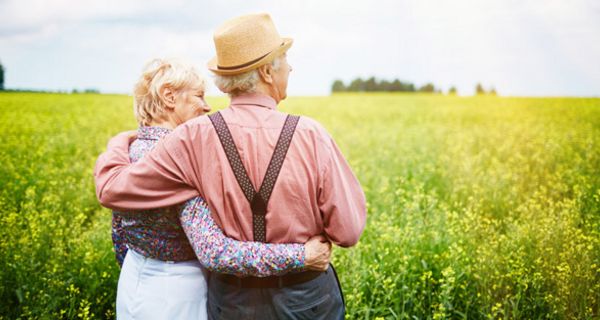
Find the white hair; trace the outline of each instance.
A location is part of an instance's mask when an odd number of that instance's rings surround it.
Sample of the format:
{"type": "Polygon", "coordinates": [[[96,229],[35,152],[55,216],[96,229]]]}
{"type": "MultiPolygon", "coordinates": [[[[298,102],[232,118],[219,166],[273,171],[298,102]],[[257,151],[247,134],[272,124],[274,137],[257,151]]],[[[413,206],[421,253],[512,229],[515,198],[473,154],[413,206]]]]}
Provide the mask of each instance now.
{"type": "MultiPolygon", "coordinates": [[[[226,93],[231,97],[233,97],[248,93],[255,93],[259,80],[259,74],[257,68],[252,70],[238,75],[215,75],[215,84],[222,92],[226,93]]],[[[279,71],[281,58],[277,57],[270,63],[274,71],[279,71]]]]}
{"type": "Polygon", "coordinates": [[[161,90],[166,87],[179,91],[188,88],[205,88],[205,80],[194,66],[184,61],[178,59],[171,58],[167,59],[154,59],[148,62],[144,67],[142,74],[134,88],[134,113],[139,124],[145,126],[150,125],[152,121],[164,115],[166,109],[165,104],[161,97],[161,90]]]}

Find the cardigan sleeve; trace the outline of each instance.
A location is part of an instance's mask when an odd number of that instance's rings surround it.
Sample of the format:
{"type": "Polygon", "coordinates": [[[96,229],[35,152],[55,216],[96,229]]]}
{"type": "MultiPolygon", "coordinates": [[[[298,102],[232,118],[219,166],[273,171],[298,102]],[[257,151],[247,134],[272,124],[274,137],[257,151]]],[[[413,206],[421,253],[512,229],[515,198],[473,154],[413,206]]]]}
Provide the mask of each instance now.
{"type": "Polygon", "coordinates": [[[206,202],[199,196],[186,202],[181,212],[180,217],[181,224],[201,264],[211,271],[242,276],[256,276],[261,277],[284,274],[293,271],[304,270],[305,266],[304,245],[295,243],[289,244],[273,244],[257,242],[250,242],[239,241],[226,237],[222,231],[212,218],[206,202]]]}

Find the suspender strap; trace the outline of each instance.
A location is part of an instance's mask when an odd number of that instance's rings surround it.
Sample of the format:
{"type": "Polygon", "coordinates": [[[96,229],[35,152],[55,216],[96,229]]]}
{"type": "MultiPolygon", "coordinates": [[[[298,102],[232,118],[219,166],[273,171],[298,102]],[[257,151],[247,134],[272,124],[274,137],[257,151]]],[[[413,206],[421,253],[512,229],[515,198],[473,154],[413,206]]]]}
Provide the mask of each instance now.
{"type": "Polygon", "coordinates": [[[257,193],[254,188],[240,157],[230,131],[221,114],[218,112],[208,116],[216,130],[236,179],[246,198],[250,203],[253,215],[253,233],[254,241],[266,242],[266,225],[265,216],[267,212],[267,205],[278,177],[298,122],[300,117],[296,116],[288,115],[285,122],[279,137],[262,183],[257,193]]]}
{"type": "Polygon", "coordinates": [[[254,196],[255,192],[253,185],[246,172],[228,127],[219,111],[208,116],[217,132],[219,139],[228,159],[228,160],[236,178],[247,200],[251,202],[254,196]]]}

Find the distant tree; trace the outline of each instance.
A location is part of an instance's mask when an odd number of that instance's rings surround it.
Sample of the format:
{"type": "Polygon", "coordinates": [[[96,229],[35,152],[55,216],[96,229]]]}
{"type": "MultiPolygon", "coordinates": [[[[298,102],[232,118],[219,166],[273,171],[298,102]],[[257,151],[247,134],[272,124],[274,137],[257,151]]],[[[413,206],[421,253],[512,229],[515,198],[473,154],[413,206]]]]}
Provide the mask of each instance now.
{"type": "Polygon", "coordinates": [[[5,70],[3,66],[0,61],[0,90],[4,90],[4,76],[5,70]]]}
{"type": "MultiPolygon", "coordinates": [[[[343,91],[350,92],[416,92],[417,90],[414,84],[409,82],[403,82],[397,79],[390,81],[384,79],[380,80],[374,77],[364,80],[359,77],[351,81],[347,86],[340,80],[336,80],[332,83],[331,92],[339,92],[343,91]]],[[[418,89],[420,90],[418,91],[436,93],[442,93],[441,89],[435,87],[431,82],[418,89]]]]}
{"type": "Polygon", "coordinates": [[[391,88],[391,84],[390,82],[386,80],[382,80],[378,85],[379,91],[388,91],[386,92],[392,91],[391,88]]]}
{"type": "Polygon", "coordinates": [[[343,82],[344,81],[339,80],[335,80],[331,88],[332,92],[341,92],[346,91],[346,88],[343,82]]]}
{"type": "Polygon", "coordinates": [[[433,84],[432,83],[428,83],[419,88],[419,90],[420,92],[433,93],[435,92],[435,88],[433,84]]]}
{"type": "Polygon", "coordinates": [[[97,94],[101,92],[97,89],[93,88],[88,88],[83,91],[84,93],[93,94],[97,94]]]}
{"type": "Polygon", "coordinates": [[[398,79],[394,79],[394,81],[390,83],[390,91],[402,91],[402,84],[398,79]]]}
{"type": "Polygon", "coordinates": [[[476,94],[478,95],[482,95],[486,94],[486,93],[482,85],[480,84],[482,83],[478,83],[476,86],[476,94]]]}
{"type": "Polygon", "coordinates": [[[491,95],[496,96],[497,94],[495,87],[492,86],[488,93],[491,95]]]}
{"type": "Polygon", "coordinates": [[[354,92],[365,91],[365,83],[361,78],[357,78],[351,82],[348,88],[348,91],[354,92]]]}
{"type": "Polygon", "coordinates": [[[456,87],[452,86],[452,88],[451,86],[448,92],[449,95],[455,95],[457,94],[457,90],[456,87]]]}
{"type": "Polygon", "coordinates": [[[375,78],[374,77],[370,77],[372,78],[367,79],[364,84],[364,90],[368,92],[379,91],[378,88],[378,84],[375,78]]]}
{"type": "Polygon", "coordinates": [[[79,93],[78,89],[74,88],[75,89],[72,89],[71,93],[74,94],[78,94],[79,93]]]}

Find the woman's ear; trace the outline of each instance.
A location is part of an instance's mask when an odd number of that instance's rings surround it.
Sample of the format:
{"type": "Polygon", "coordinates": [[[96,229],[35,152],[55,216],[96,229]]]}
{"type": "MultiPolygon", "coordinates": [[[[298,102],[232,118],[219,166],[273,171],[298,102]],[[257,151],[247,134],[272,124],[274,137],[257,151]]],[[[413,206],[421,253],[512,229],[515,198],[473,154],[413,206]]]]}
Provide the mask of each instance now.
{"type": "Polygon", "coordinates": [[[162,99],[167,109],[174,109],[175,107],[175,94],[173,90],[169,87],[163,87],[160,92],[161,99],[162,99]]]}
{"type": "Polygon", "coordinates": [[[263,81],[264,82],[268,84],[272,84],[273,82],[273,76],[272,78],[273,71],[272,67],[270,63],[267,63],[257,69],[260,77],[263,81]]]}

